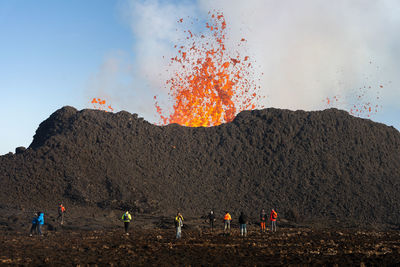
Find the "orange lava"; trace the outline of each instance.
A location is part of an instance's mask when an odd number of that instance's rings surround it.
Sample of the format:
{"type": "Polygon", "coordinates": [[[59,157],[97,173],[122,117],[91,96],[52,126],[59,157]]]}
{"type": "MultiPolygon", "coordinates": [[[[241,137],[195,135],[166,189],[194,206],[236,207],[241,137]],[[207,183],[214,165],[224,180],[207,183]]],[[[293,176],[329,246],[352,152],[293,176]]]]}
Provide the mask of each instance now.
{"type": "MultiPolygon", "coordinates": [[[[241,57],[239,49],[234,51],[226,49],[226,29],[227,25],[223,14],[219,12],[209,14],[209,20],[205,25],[205,33],[195,33],[190,30],[185,30],[186,36],[182,43],[173,47],[177,49],[177,55],[171,59],[170,66],[174,71],[166,82],[169,92],[169,97],[173,104],[171,113],[166,115],[158,103],[156,95],[154,98],[156,110],[160,117],[162,124],[177,123],[181,125],[194,127],[203,126],[213,126],[232,121],[237,113],[243,110],[254,109],[261,98],[258,92],[260,88],[254,79],[254,71],[252,63],[248,55],[241,57]]],[[[243,37],[237,46],[238,49],[246,41],[243,37]]],[[[184,19],[179,19],[178,23],[183,23],[184,19]]]]}
{"type": "Polygon", "coordinates": [[[114,110],[111,106],[111,105],[106,106],[106,100],[99,98],[93,98],[91,102],[91,105],[92,103],[94,109],[102,110],[106,112],[110,111],[111,112],[115,111],[114,110]]]}

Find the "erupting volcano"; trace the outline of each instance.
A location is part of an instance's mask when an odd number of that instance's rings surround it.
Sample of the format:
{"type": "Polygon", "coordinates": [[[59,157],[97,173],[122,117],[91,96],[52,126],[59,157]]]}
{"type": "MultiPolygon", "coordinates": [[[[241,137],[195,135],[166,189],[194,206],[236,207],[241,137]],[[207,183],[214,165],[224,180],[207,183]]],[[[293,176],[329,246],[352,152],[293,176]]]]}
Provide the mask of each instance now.
{"type": "MultiPolygon", "coordinates": [[[[163,124],[176,123],[182,125],[195,127],[202,126],[213,126],[232,121],[237,113],[243,110],[250,110],[263,107],[257,105],[262,97],[258,92],[260,88],[254,76],[254,67],[248,55],[240,55],[246,41],[243,37],[234,49],[227,49],[226,44],[227,25],[223,14],[219,12],[209,13],[209,22],[205,23],[205,33],[194,33],[190,30],[183,31],[187,35],[182,43],[173,47],[177,49],[177,55],[172,58],[169,65],[174,71],[166,82],[169,92],[169,96],[173,103],[173,108],[169,116],[162,110],[155,95],[155,106],[163,124]]],[[[182,24],[184,19],[179,19],[178,23],[182,24]]]]}

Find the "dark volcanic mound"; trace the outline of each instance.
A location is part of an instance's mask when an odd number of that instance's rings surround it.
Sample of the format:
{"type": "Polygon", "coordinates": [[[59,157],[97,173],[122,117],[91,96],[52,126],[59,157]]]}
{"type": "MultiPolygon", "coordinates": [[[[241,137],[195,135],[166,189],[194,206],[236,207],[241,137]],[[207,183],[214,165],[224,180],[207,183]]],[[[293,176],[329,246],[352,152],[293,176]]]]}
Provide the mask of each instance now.
{"type": "Polygon", "coordinates": [[[220,212],[228,210],[235,214],[244,209],[255,219],[261,208],[277,207],[280,216],[292,221],[337,223],[341,225],[366,226],[381,223],[400,226],[400,134],[396,129],[368,120],[352,117],[348,113],[334,109],[311,112],[270,109],[241,112],[233,122],[210,128],[193,128],[176,125],[155,126],[128,112],[110,113],[94,110],[78,111],[71,107],[63,107],[40,124],[33,141],[28,149],[18,148],[18,153],[0,156],[0,208],[54,208],[61,199],[69,205],[88,207],[94,206],[106,209],[130,209],[139,213],[158,214],[170,214],[179,209],[189,215],[202,215],[206,210],[213,208],[220,212]]]}

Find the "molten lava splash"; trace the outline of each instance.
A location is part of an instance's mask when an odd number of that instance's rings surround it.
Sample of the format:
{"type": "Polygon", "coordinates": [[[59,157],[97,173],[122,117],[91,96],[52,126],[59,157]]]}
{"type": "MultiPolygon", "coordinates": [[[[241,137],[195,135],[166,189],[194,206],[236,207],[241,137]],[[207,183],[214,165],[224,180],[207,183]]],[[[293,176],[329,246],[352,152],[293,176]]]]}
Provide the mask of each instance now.
{"type": "Polygon", "coordinates": [[[115,111],[114,110],[111,106],[111,105],[106,106],[106,100],[99,98],[93,98],[91,102],[91,105],[92,103],[94,109],[102,110],[106,112],[110,111],[111,112],[115,111]]]}
{"type": "MultiPolygon", "coordinates": [[[[226,38],[226,22],[222,13],[209,14],[209,22],[205,24],[206,34],[196,34],[189,30],[184,31],[187,35],[183,44],[175,45],[178,54],[171,59],[170,67],[178,66],[166,83],[169,90],[169,95],[173,103],[173,111],[168,115],[164,114],[155,96],[155,106],[163,124],[174,123],[193,127],[218,125],[222,123],[232,121],[237,113],[246,109],[254,109],[261,98],[258,92],[260,88],[253,79],[254,73],[254,68],[248,56],[241,56],[239,50],[229,52],[225,46],[226,38]]],[[[243,37],[237,46],[241,47],[246,41],[243,37]]],[[[177,23],[183,23],[183,19],[179,19],[177,23]]]]}

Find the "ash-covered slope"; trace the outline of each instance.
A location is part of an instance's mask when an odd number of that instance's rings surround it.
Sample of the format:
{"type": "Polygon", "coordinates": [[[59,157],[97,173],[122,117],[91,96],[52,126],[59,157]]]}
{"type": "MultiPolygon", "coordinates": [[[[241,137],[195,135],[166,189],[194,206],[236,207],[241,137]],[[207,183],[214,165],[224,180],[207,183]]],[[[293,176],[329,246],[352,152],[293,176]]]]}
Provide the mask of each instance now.
{"type": "Polygon", "coordinates": [[[306,221],[343,222],[364,225],[375,223],[400,225],[400,133],[393,128],[367,120],[352,117],[345,112],[334,109],[315,112],[294,111],[271,109],[241,112],[232,123],[209,128],[192,128],[175,125],[155,126],[128,112],[110,113],[94,110],[78,111],[71,107],[63,107],[41,123],[29,149],[0,157],[0,206],[13,208],[44,207],[54,207],[60,199],[70,205],[89,206],[93,205],[104,208],[129,208],[140,213],[169,214],[179,209],[190,215],[201,215],[211,207],[219,211],[228,209],[234,213],[244,210],[256,217],[260,209],[276,207],[283,217],[306,221]]]}

